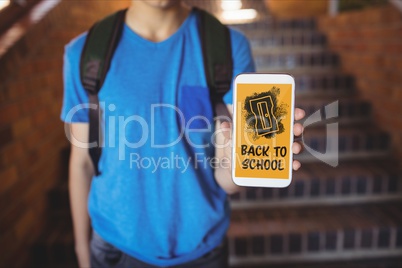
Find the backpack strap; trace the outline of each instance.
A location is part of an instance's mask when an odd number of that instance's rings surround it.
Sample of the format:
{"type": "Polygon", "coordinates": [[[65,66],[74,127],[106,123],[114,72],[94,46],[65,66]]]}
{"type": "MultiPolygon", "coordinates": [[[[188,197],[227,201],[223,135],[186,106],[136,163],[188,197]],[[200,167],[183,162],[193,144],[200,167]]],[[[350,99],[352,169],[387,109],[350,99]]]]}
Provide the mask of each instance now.
{"type": "Polygon", "coordinates": [[[199,30],[202,48],[205,72],[207,82],[209,89],[211,102],[213,106],[215,116],[222,116],[218,119],[222,121],[230,121],[232,118],[223,100],[224,95],[230,90],[233,77],[233,65],[231,45],[230,32],[227,26],[223,25],[217,18],[202,9],[194,8],[198,14],[199,24],[199,30]]]}
{"type": "Polygon", "coordinates": [[[126,10],[121,10],[96,23],[89,31],[87,37],[81,56],[80,67],[80,73],[82,84],[88,94],[91,107],[89,111],[89,143],[90,141],[89,153],[94,166],[95,174],[100,175],[98,164],[102,150],[100,142],[101,132],[99,125],[99,119],[101,115],[99,104],[98,94],[103,84],[115,49],[121,36],[126,10]]]}

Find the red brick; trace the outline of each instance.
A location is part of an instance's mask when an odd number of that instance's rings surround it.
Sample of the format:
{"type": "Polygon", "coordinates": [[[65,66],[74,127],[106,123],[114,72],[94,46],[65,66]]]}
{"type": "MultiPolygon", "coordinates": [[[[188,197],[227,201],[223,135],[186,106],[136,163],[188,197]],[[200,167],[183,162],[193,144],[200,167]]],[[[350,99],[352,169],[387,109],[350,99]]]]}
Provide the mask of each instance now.
{"type": "Polygon", "coordinates": [[[1,148],[12,142],[13,138],[11,128],[8,126],[1,129],[0,130],[0,148],[1,148]]]}
{"type": "Polygon", "coordinates": [[[4,193],[5,192],[17,182],[18,178],[18,174],[17,170],[15,166],[11,166],[1,171],[0,172],[0,178],[2,187],[0,189],[0,195],[4,193]]]}
{"type": "Polygon", "coordinates": [[[30,132],[31,131],[33,126],[32,124],[31,117],[24,117],[24,118],[19,120],[12,124],[12,128],[13,136],[15,137],[19,137],[30,132]]]}
{"type": "Polygon", "coordinates": [[[45,122],[49,121],[49,112],[47,108],[42,107],[42,109],[41,109],[34,114],[33,115],[33,123],[35,126],[36,127],[43,125],[45,122]]]}
{"type": "Polygon", "coordinates": [[[5,97],[2,101],[1,104],[5,104],[17,99],[18,98],[21,96],[24,96],[27,87],[25,83],[27,82],[19,80],[18,80],[16,81],[8,81],[8,82],[4,84],[5,92],[5,97]]]}
{"type": "Polygon", "coordinates": [[[15,223],[13,227],[15,231],[17,239],[21,239],[23,238],[28,240],[28,238],[33,234],[30,232],[35,232],[35,230],[37,230],[34,225],[34,222],[38,220],[35,213],[34,206],[38,203],[38,199],[44,198],[39,196],[36,198],[38,198],[35,203],[31,203],[29,207],[25,210],[25,212],[15,223]]]}
{"type": "Polygon", "coordinates": [[[5,102],[7,99],[7,90],[5,86],[4,85],[0,85],[0,104],[5,102]]]}
{"type": "Polygon", "coordinates": [[[13,164],[17,159],[23,155],[25,151],[23,147],[23,145],[18,142],[12,142],[14,143],[8,145],[0,151],[0,166],[3,167],[13,164]]]}
{"type": "Polygon", "coordinates": [[[18,104],[19,103],[13,103],[3,106],[0,107],[0,127],[7,125],[18,119],[21,114],[20,108],[18,104]]]}

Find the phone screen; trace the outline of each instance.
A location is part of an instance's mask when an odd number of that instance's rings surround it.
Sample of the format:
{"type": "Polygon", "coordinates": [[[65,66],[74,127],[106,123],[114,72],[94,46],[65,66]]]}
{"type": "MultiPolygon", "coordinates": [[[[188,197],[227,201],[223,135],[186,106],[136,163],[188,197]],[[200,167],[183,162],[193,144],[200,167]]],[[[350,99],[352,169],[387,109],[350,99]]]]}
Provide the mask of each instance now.
{"type": "MultiPolygon", "coordinates": [[[[236,132],[234,136],[234,177],[238,178],[253,179],[287,180],[291,180],[292,162],[292,156],[291,145],[293,141],[293,100],[294,96],[293,91],[294,83],[247,83],[241,82],[236,84],[235,97],[235,118],[234,131],[236,132]]],[[[283,182],[278,184],[274,183],[270,186],[285,186],[290,183],[283,182]]],[[[256,183],[250,182],[250,186],[256,183]]]]}

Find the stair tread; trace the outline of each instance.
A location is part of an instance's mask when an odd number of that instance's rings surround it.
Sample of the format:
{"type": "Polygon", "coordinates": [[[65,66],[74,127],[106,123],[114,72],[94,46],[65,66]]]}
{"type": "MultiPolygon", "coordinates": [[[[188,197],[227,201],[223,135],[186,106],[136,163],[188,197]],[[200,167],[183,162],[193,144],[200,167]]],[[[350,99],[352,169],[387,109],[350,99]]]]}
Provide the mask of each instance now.
{"type": "MultiPolygon", "coordinates": [[[[362,137],[366,137],[369,135],[385,138],[389,138],[389,134],[384,130],[377,128],[374,124],[366,123],[362,124],[364,125],[350,125],[344,126],[339,124],[338,132],[328,131],[325,127],[321,127],[321,125],[317,125],[319,126],[315,128],[314,124],[304,126],[304,130],[303,135],[304,139],[308,139],[311,137],[325,137],[327,136],[336,138],[339,134],[339,142],[341,142],[342,137],[351,138],[351,136],[362,137]]],[[[361,143],[362,141],[357,140],[355,141],[361,143]]],[[[325,120],[325,118],[322,119],[325,120]]]]}
{"type": "MultiPolygon", "coordinates": [[[[325,35],[315,29],[246,29],[248,30],[243,30],[243,32],[249,40],[250,39],[265,39],[269,37],[271,38],[274,37],[284,37],[291,38],[297,36],[317,36],[324,37],[325,39],[325,35]]],[[[241,29],[237,26],[235,26],[231,25],[230,27],[237,29],[241,29]]]]}
{"type": "MultiPolygon", "coordinates": [[[[269,264],[269,268],[324,268],[370,268],[401,268],[402,257],[384,257],[358,258],[354,260],[348,259],[336,259],[329,261],[324,261],[320,260],[315,262],[303,260],[299,260],[296,262],[290,264],[288,263],[273,263],[269,264]]],[[[232,263],[231,267],[236,268],[267,268],[266,264],[257,263],[253,264],[248,263],[245,265],[236,265],[232,263]]]]}
{"type": "Polygon", "coordinates": [[[372,160],[366,161],[349,161],[341,162],[337,168],[330,167],[326,164],[322,163],[307,164],[303,165],[303,169],[299,171],[295,172],[296,177],[299,172],[302,174],[305,173],[323,173],[324,177],[331,176],[335,176],[346,173],[352,176],[367,175],[375,173],[376,174],[386,174],[392,172],[402,172],[402,167],[394,160],[387,159],[383,159],[379,161],[372,160]]]}
{"type": "Polygon", "coordinates": [[[260,208],[285,207],[318,206],[322,206],[326,207],[344,204],[349,204],[383,202],[394,200],[402,200],[402,167],[398,166],[397,162],[383,159],[379,161],[348,161],[342,162],[335,168],[320,162],[312,164],[311,163],[303,164],[301,169],[293,174],[292,183],[286,188],[256,188],[250,187],[230,197],[233,210],[260,208]]]}
{"type": "Polygon", "coordinates": [[[331,75],[332,74],[341,73],[342,69],[337,66],[328,66],[322,67],[324,66],[308,67],[292,67],[286,68],[282,67],[280,68],[276,67],[260,66],[257,65],[257,72],[265,73],[285,73],[289,74],[294,77],[297,76],[301,76],[305,75],[314,76],[331,75]]]}
{"type": "Polygon", "coordinates": [[[344,159],[363,158],[367,160],[371,157],[378,157],[389,156],[391,151],[390,144],[389,134],[386,132],[377,128],[373,125],[368,124],[341,126],[333,128],[324,127],[321,121],[321,124],[305,126],[302,140],[305,148],[301,154],[295,156],[295,159],[298,159],[302,161],[317,161],[325,159],[325,158],[335,160],[339,157],[344,159]],[[317,158],[312,155],[309,148],[320,153],[317,158]],[[328,148],[328,142],[332,146],[328,148]],[[331,147],[331,152],[327,150],[331,147]]]}
{"type": "Polygon", "coordinates": [[[251,210],[235,211],[232,216],[231,226],[229,230],[229,237],[261,235],[298,233],[319,232],[355,229],[378,228],[400,228],[402,232],[402,203],[387,203],[383,204],[340,206],[330,209],[326,207],[316,207],[282,208],[266,210],[251,210]]]}
{"type": "Polygon", "coordinates": [[[317,49],[309,49],[309,47],[304,47],[299,50],[294,49],[290,50],[285,49],[283,50],[276,49],[274,50],[269,49],[258,51],[261,53],[259,54],[254,54],[256,58],[271,58],[282,57],[286,58],[297,57],[321,56],[328,57],[337,57],[337,54],[326,49],[321,48],[317,49]]]}
{"type": "Polygon", "coordinates": [[[354,96],[355,92],[354,81],[352,77],[339,71],[333,72],[334,73],[326,72],[298,72],[292,71],[291,75],[292,74],[295,79],[296,96],[307,96],[310,98],[315,96],[319,97],[328,96],[334,97],[348,95],[354,96]]]}
{"type": "Polygon", "coordinates": [[[284,55],[289,55],[293,54],[297,55],[304,54],[312,54],[325,53],[327,50],[325,46],[319,45],[300,46],[300,45],[267,45],[263,46],[252,46],[253,56],[254,58],[261,57],[277,56],[284,55]]]}
{"type": "Polygon", "coordinates": [[[311,96],[307,97],[302,95],[303,96],[297,96],[295,100],[295,107],[301,108],[305,110],[306,115],[310,115],[320,110],[325,110],[326,105],[334,104],[332,103],[337,102],[338,117],[347,117],[351,118],[358,117],[362,119],[371,117],[371,104],[364,100],[357,98],[354,96],[345,96],[336,98],[329,96],[311,96]]]}
{"type": "Polygon", "coordinates": [[[246,24],[232,24],[231,26],[245,32],[249,30],[254,30],[258,29],[265,30],[270,30],[274,29],[283,30],[287,29],[288,30],[311,30],[316,28],[316,24],[314,19],[300,19],[278,20],[271,17],[267,17],[257,21],[246,24]]]}

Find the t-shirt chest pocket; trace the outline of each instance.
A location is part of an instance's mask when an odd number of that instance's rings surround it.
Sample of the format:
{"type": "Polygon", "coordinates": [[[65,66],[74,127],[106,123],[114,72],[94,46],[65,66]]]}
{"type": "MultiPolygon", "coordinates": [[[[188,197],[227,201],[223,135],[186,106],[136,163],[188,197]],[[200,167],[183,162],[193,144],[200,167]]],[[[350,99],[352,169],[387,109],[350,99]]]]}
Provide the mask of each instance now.
{"type": "Polygon", "coordinates": [[[210,129],[211,132],[214,126],[213,117],[213,111],[210,99],[209,90],[207,87],[199,86],[181,86],[178,96],[178,117],[179,123],[183,128],[183,122],[186,130],[203,130],[210,129]]]}

